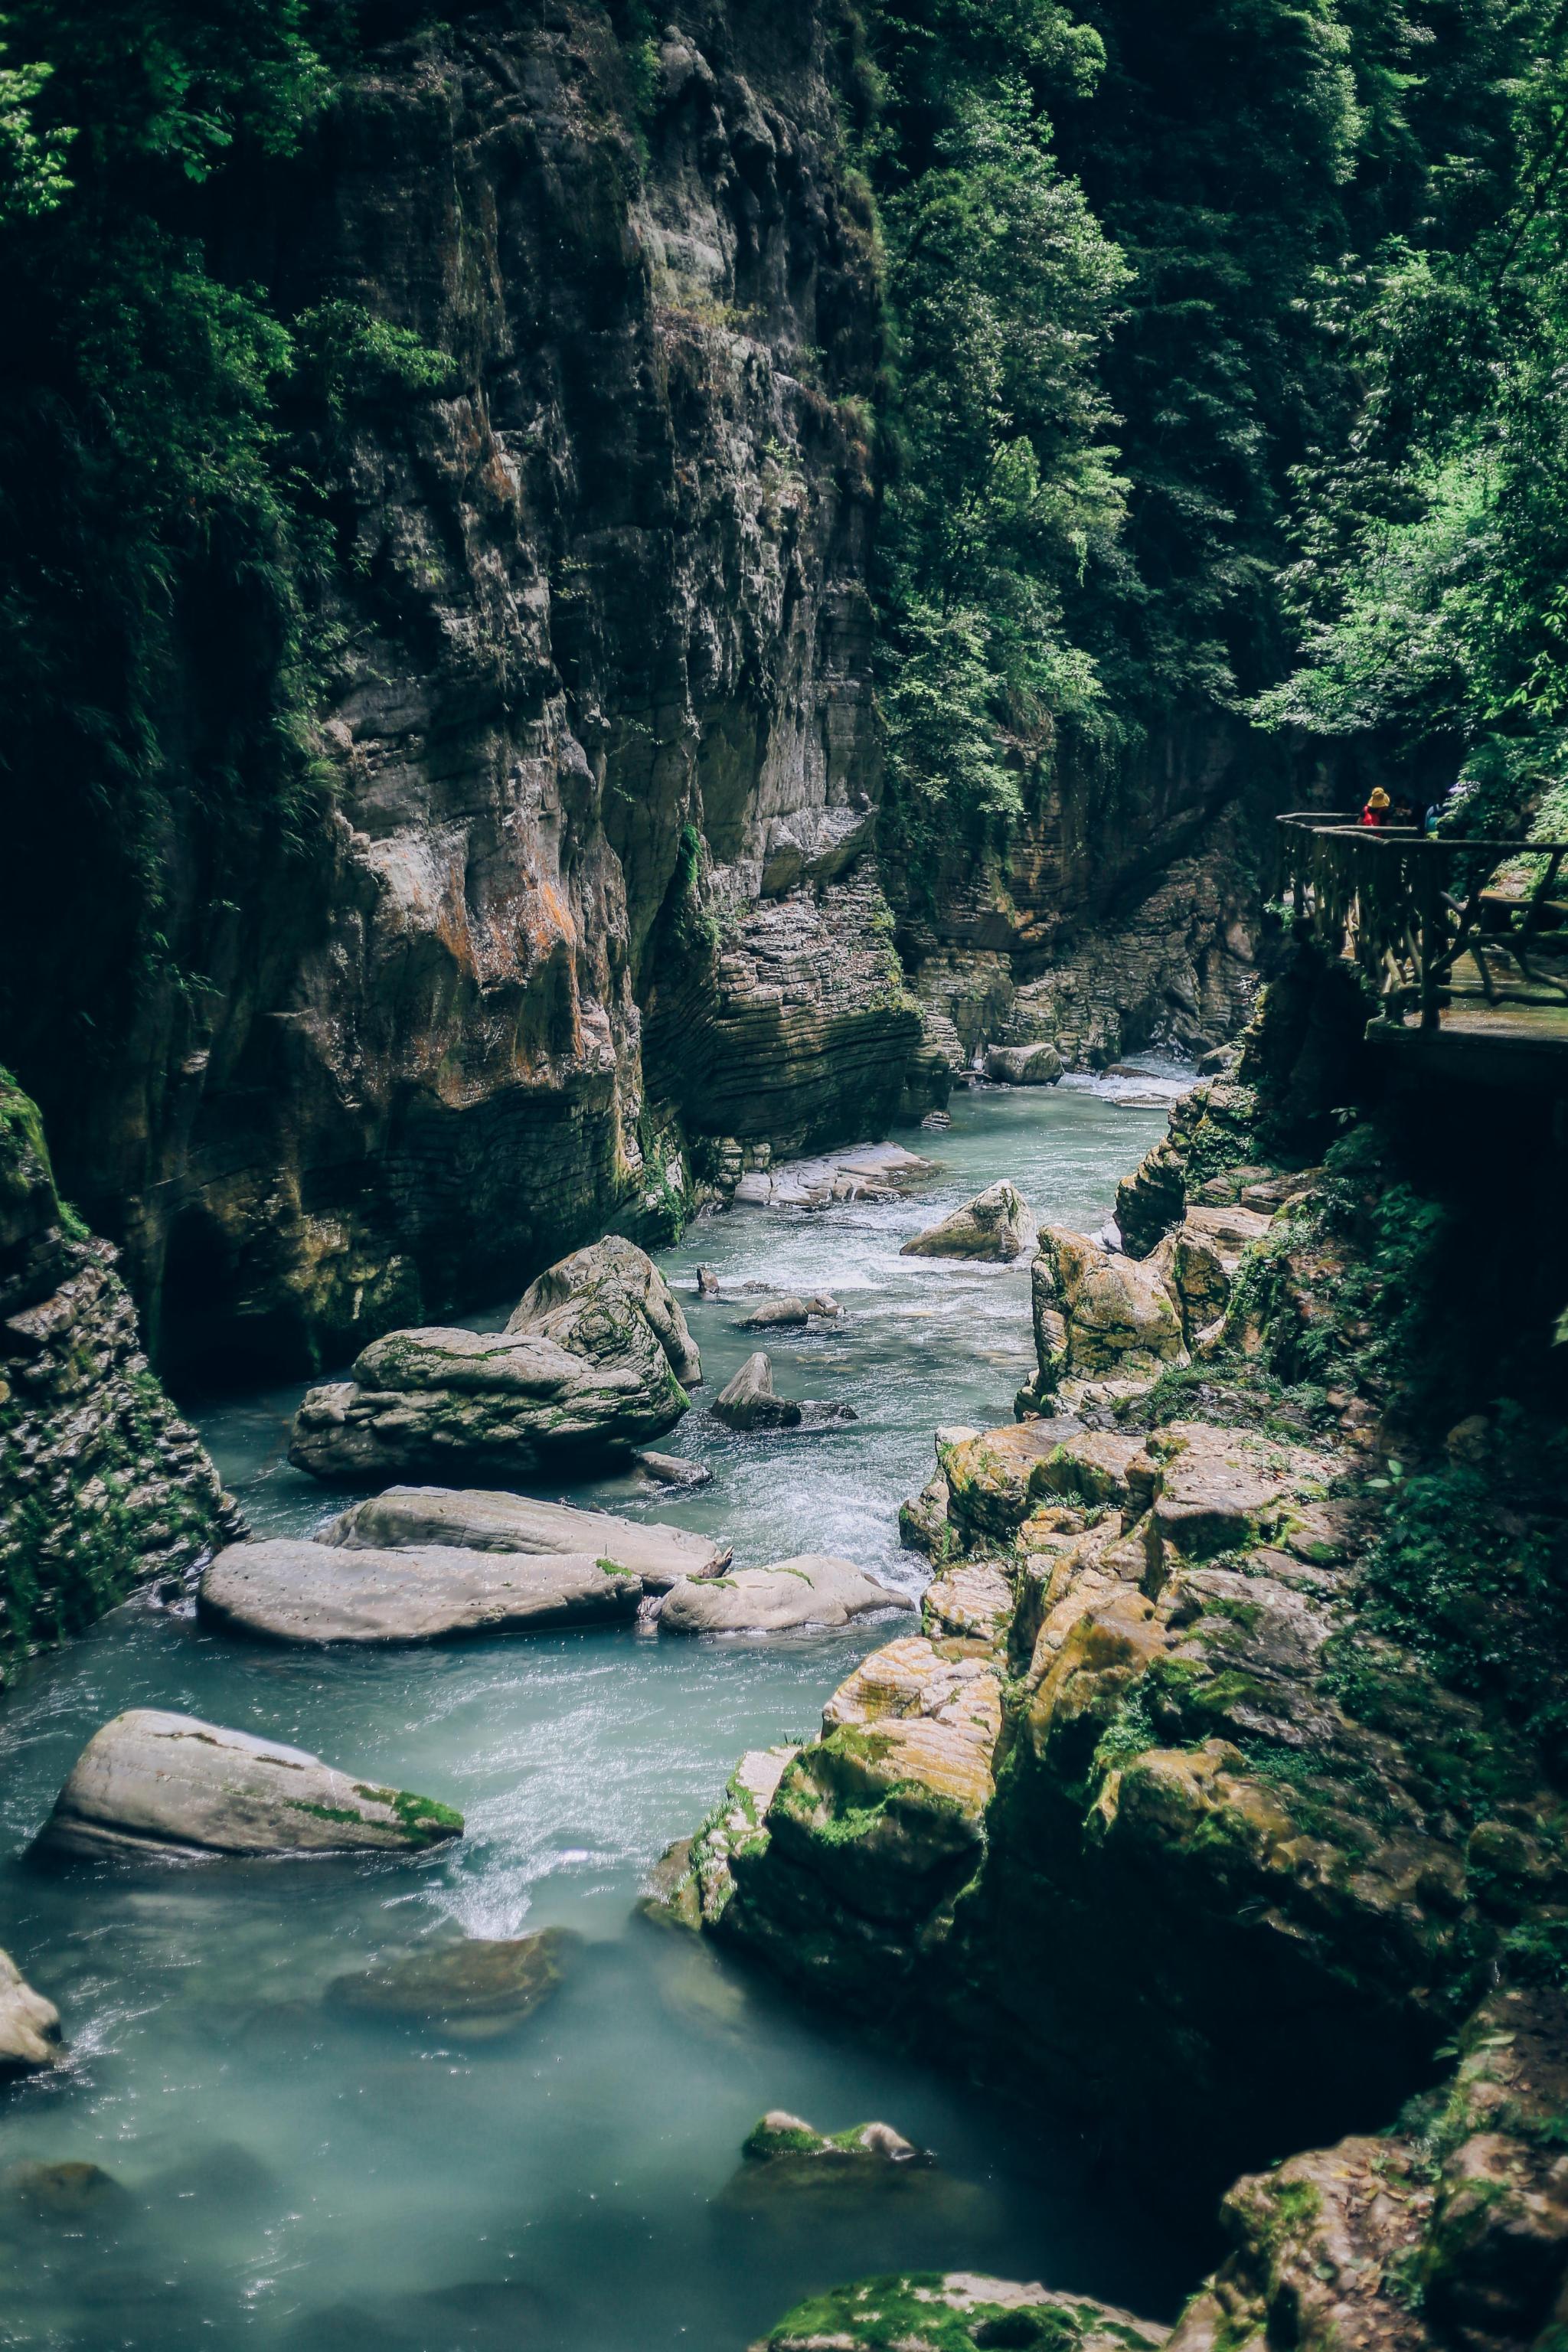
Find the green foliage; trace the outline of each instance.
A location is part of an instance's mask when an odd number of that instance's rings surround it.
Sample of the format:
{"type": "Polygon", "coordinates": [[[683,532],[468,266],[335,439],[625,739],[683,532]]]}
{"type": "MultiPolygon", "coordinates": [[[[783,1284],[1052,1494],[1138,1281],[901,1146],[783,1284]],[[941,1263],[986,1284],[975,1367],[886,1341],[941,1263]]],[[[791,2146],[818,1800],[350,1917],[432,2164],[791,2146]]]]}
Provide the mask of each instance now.
{"type": "MultiPolygon", "coordinates": [[[[58,125],[40,131],[35,123],[34,110],[54,69],[46,63],[34,63],[16,67],[0,64],[0,224],[16,217],[36,217],[56,208],[71,186],[64,167],[66,152],[75,133],[70,126],[58,125]]],[[[6,45],[0,41],[0,58],[5,56],[6,45]]]]}
{"type": "Polygon", "coordinates": [[[1417,239],[1386,236],[1363,265],[1324,276],[1316,289],[1317,319],[1351,362],[1352,401],[1337,432],[1310,451],[1295,474],[1299,557],[1284,582],[1298,631],[1298,668],[1256,706],[1262,722],[1360,740],[1443,786],[1462,778],[1465,830],[1518,830],[1565,775],[1562,728],[1568,716],[1568,428],[1560,391],[1568,347],[1568,279],[1563,189],[1568,69],[1560,19],[1542,6],[1465,11],[1489,121],[1467,126],[1472,146],[1432,175],[1435,202],[1417,239]]]}
{"type": "Polygon", "coordinates": [[[1568,1664],[1568,1526],[1560,1500],[1568,1487],[1568,1438],[1531,1426],[1518,1412],[1499,1417],[1495,1458],[1486,1469],[1451,1463],[1418,1472],[1395,1485],[1377,1542],[1363,1565],[1363,1620],[1370,1628],[1403,1643],[1448,1686],[1492,1704],[1543,1749],[1558,1769],[1568,1758],[1568,1701],[1563,1697],[1568,1664]]]}

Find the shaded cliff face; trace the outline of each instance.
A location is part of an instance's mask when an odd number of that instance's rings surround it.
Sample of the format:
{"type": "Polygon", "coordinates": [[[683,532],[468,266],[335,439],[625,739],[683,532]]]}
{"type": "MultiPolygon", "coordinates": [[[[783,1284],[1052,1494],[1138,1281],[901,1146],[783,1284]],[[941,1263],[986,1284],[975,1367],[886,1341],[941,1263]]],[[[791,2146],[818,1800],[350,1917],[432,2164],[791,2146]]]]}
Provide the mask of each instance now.
{"type": "MultiPolygon", "coordinates": [[[[242,871],[214,877],[196,811],[175,804],[164,858],[172,955],[204,984],[153,983],[91,1084],[56,1062],[45,1009],[17,1055],[41,1091],[68,1181],[123,1246],[172,1372],[339,1358],[374,1329],[497,1296],[651,1190],[667,1204],[689,1171],[647,1105],[642,1008],[691,969],[699,1003],[719,1009],[706,939],[660,913],[717,897],[737,933],[758,900],[797,894],[800,929],[821,928],[815,896],[865,848],[879,778],[868,694],[866,561],[873,496],[859,401],[878,357],[870,228],[841,173],[826,8],[689,7],[652,53],[624,48],[602,8],[481,11],[376,49],[345,85],[314,146],[231,232],[234,274],[267,278],[286,310],[349,300],[455,357],[438,391],[347,396],[316,420],[312,446],[331,543],[319,635],[334,662],[322,734],[331,783],[300,845],[258,839],[242,871]]],[[[859,1127],[859,1003],[841,987],[804,1093],[780,1070],[771,1133],[805,1143],[859,1127]]],[[[710,1030],[706,1098],[685,1104],[693,1129],[745,1090],[757,1040],[719,1018],[710,1030]]],[[[222,615],[191,615],[192,665],[223,662],[222,615]]],[[[828,926],[863,931],[880,901],[863,890],[828,926]]],[[[888,1007],[865,1013],[885,1044],[888,1007]]]]}
{"type": "Polygon", "coordinates": [[[1026,813],[1003,848],[977,848],[957,840],[935,877],[918,877],[891,864],[888,886],[899,909],[900,943],[924,1010],[926,1036],[955,1064],[984,1043],[1051,1040],[1071,1063],[1100,1067],[1147,1045],[1199,1052],[1234,1034],[1248,1015],[1265,949],[1260,915],[1273,881],[1274,814],[1321,790],[1298,753],[1220,714],[1172,712],[1146,736],[1097,754],[1066,732],[1037,764],[1026,793],[1026,813]]]}
{"type": "Polygon", "coordinates": [[[118,1274],[113,1249],[88,1233],[58,1198],[37,1108],[0,1070],[0,1670],[89,1623],[140,1580],[162,1570],[177,1578],[211,1545],[238,1531],[237,1516],[195,1432],[176,1416],[142,1354],[135,1307],[118,1274]]]}

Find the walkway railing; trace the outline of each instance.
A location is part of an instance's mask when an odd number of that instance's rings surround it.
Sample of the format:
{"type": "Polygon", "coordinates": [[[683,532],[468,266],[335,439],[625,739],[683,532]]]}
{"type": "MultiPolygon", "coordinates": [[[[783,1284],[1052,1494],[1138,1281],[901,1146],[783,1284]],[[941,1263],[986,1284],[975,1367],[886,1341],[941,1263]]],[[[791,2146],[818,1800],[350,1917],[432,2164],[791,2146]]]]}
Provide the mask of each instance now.
{"type": "Polygon", "coordinates": [[[1296,919],[1334,956],[1351,956],[1380,999],[1384,1017],[1400,1023],[1415,1012],[1423,1028],[1436,1028],[1441,1010],[1458,995],[1481,999],[1489,1005],[1568,1003],[1568,907],[1557,894],[1568,843],[1437,840],[1413,829],[1362,827],[1353,813],[1304,811],[1279,817],[1284,877],[1296,919]],[[1526,856],[1543,860],[1536,878],[1521,887],[1502,890],[1492,883],[1499,866],[1526,856]]]}

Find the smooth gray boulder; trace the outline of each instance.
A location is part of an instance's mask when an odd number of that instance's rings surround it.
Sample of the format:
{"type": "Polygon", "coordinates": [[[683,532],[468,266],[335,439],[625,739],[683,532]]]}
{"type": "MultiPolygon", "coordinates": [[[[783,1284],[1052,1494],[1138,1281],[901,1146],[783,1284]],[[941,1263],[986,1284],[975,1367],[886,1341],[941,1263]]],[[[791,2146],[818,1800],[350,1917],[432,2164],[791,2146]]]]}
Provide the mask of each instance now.
{"type": "Polygon", "coordinates": [[[398,1486],[351,1507],[316,1533],[314,1543],[376,1551],[443,1545],[478,1553],[575,1556],[610,1561],[651,1591],[667,1591],[674,1582],[716,1573],[731,1558],[731,1548],[712,1538],[657,1522],[638,1522],[500,1491],[398,1486]]]}
{"type": "Polygon", "coordinates": [[[436,1327],[388,1333],[362,1352],[346,1381],[310,1391],[296,1415],[289,1454],[293,1465],[330,1480],[445,1474],[468,1465],[497,1478],[531,1475],[544,1464],[594,1455],[616,1457],[668,1433],[689,1407],[676,1365],[697,1380],[701,1367],[679,1310],[647,1255],[628,1242],[612,1238],[563,1259],[533,1284],[502,1334],[436,1327]]]}
{"type": "Polygon", "coordinates": [[[284,1642],[319,1644],[415,1643],[602,1624],[634,1615],[642,1596],[642,1580],[592,1554],[532,1556],[438,1546],[374,1549],[301,1540],[276,1539],[227,1546],[212,1562],[200,1580],[201,1614],[225,1630],[284,1642]]]}
{"type": "Polygon", "coordinates": [[[648,1449],[641,1449],[632,1456],[632,1464],[644,1476],[657,1486],[679,1488],[700,1487],[712,1483],[712,1472],[706,1465],[648,1449]]]}
{"type": "Polygon", "coordinates": [[[830,1556],[802,1555],[761,1568],[738,1570],[714,1580],[677,1586],[664,1600],[657,1618],[661,1631],[687,1634],[716,1633],[772,1633],[809,1625],[837,1626],[878,1611],[912,1609],[915,1603],[906,1595],[879,1582],[848,1560],[830,1556]]]}
{"type": "Polygon", "coordinates": [[[700,1358],[678,1302],[647,1254],[628,1240],[613,1235],[573,1253],[548,1269],[529,1288],[506,1327],[508,1334],[534,1333],[596,1362],[610,1364],[639,1360],[642,1343],[638,1325],[645,1325],[661,1349],[677,1381],[689,1388],[702,1381],[700,1358]]]}
{"type": "Polygon", "coordinates": [[[803,1418],[800,1402],[778,1397],[773,1389],[771,1361],[764,1351],[754,1352],[715,1400],[712,1409],[714,1416],[731,1429],[745,1434],[758,1429],[796,1427],[803,1418]]]}
{"type": "Polygon", "coordinates": [[[86,1858],[327,1853],[363,1851],[419,1853],[463,1833],[462,1815],[427,1798],[355,1779],[289,1745],[176,1714],[135,1708],[101,1727],[80,1755],[37,1843],[44,1852],[86,1858]]]}
{"type": "Polygon", "coordinates": [[[58,2010],[28,1984],[8,1954],[0,1949],[0,2079],[44,2071],[59,2063],[65,2054],[58,2010]]]}
{"type": "Polygon", "coordinates": [[[984,1058],[985,1076],[994,1081],[1013,1085],[1047,1085],[1058,1082],[1063,1072],[1063,1060],[1054,1045],[1047,1041],[1012,1046],[993,1045],[986,1048],[984,1058]]]}
{"type": "Polygon", "coordinates": [[[954,1258],[1006,1263],[1034,1250],[1037,1237],[1037,1220],[1024,1197],[1011,1182],[1004,1179],[975,1196],[969,1202],[903,1245],[900,1255],[954,1258]]]}

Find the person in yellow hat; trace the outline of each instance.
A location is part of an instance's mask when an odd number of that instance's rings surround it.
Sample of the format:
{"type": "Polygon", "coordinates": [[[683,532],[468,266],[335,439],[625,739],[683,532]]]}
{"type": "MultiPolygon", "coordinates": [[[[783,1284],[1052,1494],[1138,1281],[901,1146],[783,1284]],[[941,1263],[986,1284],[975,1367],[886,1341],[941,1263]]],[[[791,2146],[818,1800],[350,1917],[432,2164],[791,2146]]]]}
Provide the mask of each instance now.
{"type": "Polygon", "coordinates": [[[1363,827],[1380,829],[1390,823],[1391,802],[1389,794],[1380,786],[1375,786],[1370,795],[1363,809],[1361,824],[1363,827]]]}

